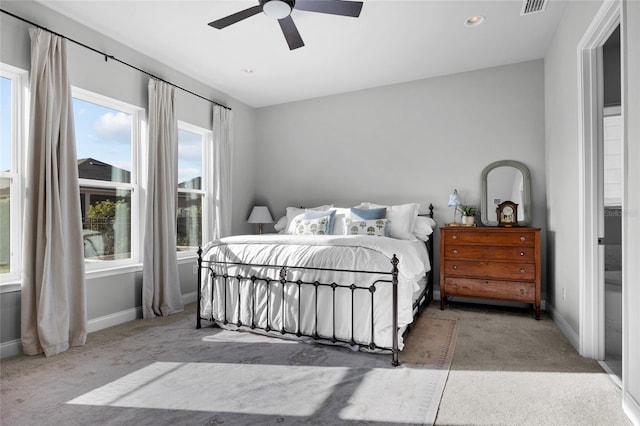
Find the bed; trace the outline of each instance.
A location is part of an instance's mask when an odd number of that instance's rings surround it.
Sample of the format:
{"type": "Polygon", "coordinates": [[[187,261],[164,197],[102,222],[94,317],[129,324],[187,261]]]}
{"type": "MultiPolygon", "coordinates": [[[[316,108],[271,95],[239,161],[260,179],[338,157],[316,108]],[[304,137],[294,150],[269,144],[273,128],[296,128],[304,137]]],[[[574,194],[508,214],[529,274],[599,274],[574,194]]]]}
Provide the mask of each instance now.
{"type": "Polygon", "coordinates": [[[432,204],[427,215],[418,215],[419,205],[383,206],[363,202],[359,207],[346,209],[323,205],[313,209],[290,208],[275,228],[282,230],[277,234],[232,236],[210,243],[198,250],[198,311],[196,328],[201,328],[203,320],[227,329],[245,329],[285,338],[301,339],[348,346],[354,349],[391,353],[393,365],[399,365],[398,356],[404,345],[403,340],[415,319],[433,298],[433,281],[431,270],[433,259],[433,243],[430,235],[435,227],[432,204]]]}

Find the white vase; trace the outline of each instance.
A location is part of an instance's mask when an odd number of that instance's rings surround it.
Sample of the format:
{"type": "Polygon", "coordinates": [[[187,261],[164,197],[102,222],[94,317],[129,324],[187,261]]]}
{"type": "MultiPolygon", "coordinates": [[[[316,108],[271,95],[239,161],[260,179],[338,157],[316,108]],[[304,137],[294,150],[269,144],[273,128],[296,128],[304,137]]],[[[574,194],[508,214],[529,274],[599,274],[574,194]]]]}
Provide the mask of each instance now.
{"type": "Polygon", "coordinates": [[[462,216],[462,224],[467,225],[473,225],[475,222],[475,216],[462,216]]]}

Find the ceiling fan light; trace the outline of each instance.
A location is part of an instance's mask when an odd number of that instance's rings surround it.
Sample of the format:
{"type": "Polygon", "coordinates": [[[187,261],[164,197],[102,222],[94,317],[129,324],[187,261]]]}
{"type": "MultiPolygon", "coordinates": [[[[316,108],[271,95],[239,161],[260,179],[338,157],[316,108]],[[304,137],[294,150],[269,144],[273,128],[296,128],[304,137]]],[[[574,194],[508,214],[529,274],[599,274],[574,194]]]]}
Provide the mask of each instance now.
{"type": "Polygon", "coordinates": [[[280,0],[271,0],[263,4],[263,12],[268,16],[275,19],[282,19],[290,15],[292,8],[290,4],[284,1],[280,0]]]}

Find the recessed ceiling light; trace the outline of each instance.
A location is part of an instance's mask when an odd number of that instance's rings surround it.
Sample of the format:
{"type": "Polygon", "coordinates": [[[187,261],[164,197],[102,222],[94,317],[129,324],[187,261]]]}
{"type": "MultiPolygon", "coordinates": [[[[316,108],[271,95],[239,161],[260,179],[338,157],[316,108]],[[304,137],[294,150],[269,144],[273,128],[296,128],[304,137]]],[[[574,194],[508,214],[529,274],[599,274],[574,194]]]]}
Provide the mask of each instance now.
{"type": "Polygon", "coordinates": [[[466,26],[470,27],[477,26],[483,23],[485,19],[485,17],[480,15],[476,15],[470,17],[466,19],[465,23],[465,27],[466,26]]]}
{"type": "Polygon", "coordinates": [[[246,68],[241,71],[245,73],[246,74],[254,74],[254,70],[249,68],[246,68]]]}

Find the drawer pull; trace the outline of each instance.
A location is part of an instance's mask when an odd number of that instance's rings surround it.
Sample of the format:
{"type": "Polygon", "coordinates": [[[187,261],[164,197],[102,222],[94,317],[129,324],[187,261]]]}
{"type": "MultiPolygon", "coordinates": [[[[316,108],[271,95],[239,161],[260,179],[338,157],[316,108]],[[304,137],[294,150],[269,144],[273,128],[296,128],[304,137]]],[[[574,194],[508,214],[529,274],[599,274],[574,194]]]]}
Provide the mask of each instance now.
{"type": "Polygon", "coordinates": [[[520,256],[524,256],[526,254],[524,252],[520,252],[520,256]]]}
{"type": "Polygon", "coordinates": [[[453,265],[452,269],[457,270],[457,265],[453,265]]]}
{"type": "Polygon", "coordinates": [[[526,237],[524,236],[520,236],[520,240],[523,241],[527,240],[526,239],[526,237]]]}
{"type": "Polygon", "coordinates": [[[457,235],[453,235],[452,238],[453,240],[457,240],[458,238],[458,236],[457,235]]]}
{"type": "Polygon", "coordinates": [[[457,249],[453,249],[452,252],[454,254],[458,254],[458,250],[457,249]]]}
{"type": "Polygon", "coordinates": [[[525,294],[525,290],[524,289],[520,289],[520,294],[523,295],[525,294]]]}
{"type": "Polygon", "coordinates": [[[525,273],[526,272],[525,269],[522,268],[518,271],[521,273],[525,273]]]}

